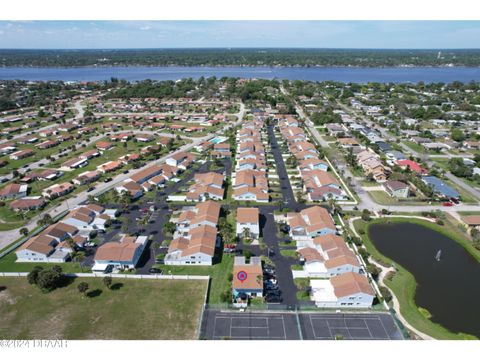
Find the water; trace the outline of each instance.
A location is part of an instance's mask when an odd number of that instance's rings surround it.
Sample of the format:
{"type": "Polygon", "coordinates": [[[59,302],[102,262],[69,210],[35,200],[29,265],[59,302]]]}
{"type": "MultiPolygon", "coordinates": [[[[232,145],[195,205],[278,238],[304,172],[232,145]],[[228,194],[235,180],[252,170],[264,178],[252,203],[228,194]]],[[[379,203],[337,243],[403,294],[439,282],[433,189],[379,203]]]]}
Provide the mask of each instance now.
{"type": "Polygon", "coordinates": [[[223,142],[227,140],[227,138],[223,137],[216,137],[212,139],[209,141],[215,144],[218,144],[223,142]]]}
{"type": "Polygon", "coordinates": [[[440,324],[454,333],[462,332],[472,334],[480,338],[480,308],[477,303],[480,296],[480,264],[461,246],[447,237],[435,231],[419,225],[407,223],[395,224],[377,224],[369,227],[369,237],[380,252],[405,268],[415,277],[417,284],[415,299],[417,306],[427,309],[432,315],[432,321],[440,324]],[[435,257],[439,250],[441,250],[441,260],[437,261],[435,257]]]}
{"type": "Polygon", "coordinates": [[[393,82],[397,83],[410,82],[442,82],[449,83],[455,81],[467,82],[472,81],[480,81],[480,68],[468,68],[464,67],[452,68],[417,67],[405,68],[364,68],[342,67],[302,68],[278,67],[150,67],[141,66],[137,67],[88,67],[66,68],[0,68],[0,79],[9,80],[51,81],[55,80],[72,81],[88,81],[109,80],[112,76],[129,81],[137,81],[146,79],[159,80],[176,80],[190,77],[195,79],[204,76],[253,78],[322,81],[330,80],[344,82],[364,83],[369,82],[393,82]]]}

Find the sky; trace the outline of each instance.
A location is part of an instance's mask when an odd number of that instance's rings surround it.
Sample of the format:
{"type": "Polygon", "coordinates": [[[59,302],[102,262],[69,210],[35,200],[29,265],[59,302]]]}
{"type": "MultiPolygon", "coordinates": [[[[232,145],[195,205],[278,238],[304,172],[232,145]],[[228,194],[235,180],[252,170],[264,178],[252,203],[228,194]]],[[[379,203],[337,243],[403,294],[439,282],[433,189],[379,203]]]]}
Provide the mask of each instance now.
{"type": "Polygon", "coordinates": [[[41,49],[152,48],[272,47],[323,48],[418,48],[422,49],[435,48],[480,48],[480,21],[240,21],[233,21],[0,21],[0,48],[41,49]]]}

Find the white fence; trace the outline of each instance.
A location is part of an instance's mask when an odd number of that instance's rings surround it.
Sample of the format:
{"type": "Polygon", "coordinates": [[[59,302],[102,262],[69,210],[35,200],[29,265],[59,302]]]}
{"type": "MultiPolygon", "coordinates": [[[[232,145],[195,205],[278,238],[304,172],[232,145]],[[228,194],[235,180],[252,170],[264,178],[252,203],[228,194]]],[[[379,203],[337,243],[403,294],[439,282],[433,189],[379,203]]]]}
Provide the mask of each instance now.
{"type": "MultiPolygon", "coordinates": [[[[74,277],[81,277],[100,278],[107,277],[127,279],[167,280],[209,280],[210,277],[205,275],[160,275],[154,274],[150,275],[136,274],[114,274],[92,273],[66,273],[65,276],[74,277]]],[[[26,277],[28,274],[28,272],[0,272],[0,277],[26,277]]]]}

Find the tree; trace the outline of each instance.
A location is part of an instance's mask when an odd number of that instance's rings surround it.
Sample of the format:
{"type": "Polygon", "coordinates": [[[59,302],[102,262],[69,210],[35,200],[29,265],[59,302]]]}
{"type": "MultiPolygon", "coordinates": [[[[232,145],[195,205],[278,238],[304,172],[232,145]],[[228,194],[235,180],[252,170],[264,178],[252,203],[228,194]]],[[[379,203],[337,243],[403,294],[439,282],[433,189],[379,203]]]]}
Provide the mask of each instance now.
{"type": "Polygon", "coordinates": [[[366,221],[370,221],[371,220],[370,211],[366,209],[364,209],[361,216],[362,220],[366,221]]]}
{"type": "Polygon", "coordinates": [[[451,136],[452,140],[460,142],[464,140],[465,139],[465,135],[463,131],[460,129],[453,129],[451,132],[451,136]]]}
{"type": "Polygon", "coordinates": [[[47,292],[53,290],[59,285],[61,280],[63,276],[61,272],[56,271],[52,269],[46,269],[39,272],[36,283],[42,290],[47,292]]]}
{"type": "Polygon", "coordinates": [[[78,291],[83,295],[81,296],[85,296],[86,291],[88,291],[89,287],[88,283],[84,282],[80,282],[82,283],[79,283],[77,287],[78,291]]]}
{"type": "Polygon", "coordinates": [[[375,279],[377,278],[381,271],[381,269],[375,265],[370,263],[371,264],[368,264],[366,268],[367,272],[371,274],[371,276],[375,279]]]}
{"type": "Polygon", "coordinates": [[[33,285],[35,284],[36,286],[37,282],[39,273],[43,270],[43,267],[39,266],[35,266],[29,273],[27,276],[27,281],[28,279],[29,284],[33,285]]]}
{"type": "Polygon", "coordinates": [[[128,191],[122,191],[121,194],[120,198],[120,202],[124,209],[126,209],[131,202],[131,197],[128,191]]]}
{"type": "Polygon", "coordinates": [[[103,284],[109,289],[111,288],[112,282],[112,277],[108,276],[103,278],[103,284]]]}
{"type": "Polygon", "coordinates": [[[49,225],[53,223],[53,219],[52,218],[49,214],[45,214],[38,222],[38,225],[41,226],[49,225]]]}
{"type": "Polygon", "coordinates": [[[242,233],[242,237],[245,239],[250,239],[251,235],[250,229],[248,227],[244,227],[246,228],[243,228],[242,233]]]}
{"type": "Polygon", "coordinates": [[[29,232],[30,231],[26,228],[24,227],[19,230],[19,231],[22,236],[27,236],[29,232]]]}

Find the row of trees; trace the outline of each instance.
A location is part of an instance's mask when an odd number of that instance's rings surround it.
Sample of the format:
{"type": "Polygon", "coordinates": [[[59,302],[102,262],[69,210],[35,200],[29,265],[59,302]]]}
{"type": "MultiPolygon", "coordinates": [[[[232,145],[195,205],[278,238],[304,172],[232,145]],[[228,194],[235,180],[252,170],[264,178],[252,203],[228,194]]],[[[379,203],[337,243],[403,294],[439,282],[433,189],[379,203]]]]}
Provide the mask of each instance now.
{"type": "Polygon", "coordinates": [[[271,49],[245,48],[243,49],[152,49],[72,50],[0,50],[1,66],[47,66],[59,67],[63,66],[120,65],[193,66],[244,65],[253,66],[264,65],[275,66],[279,65],[290,66],[296,65],[307,66],[396,66],[408,64],[420,66],[440,66],[450,64],[468,66],[480,66],[480,51],[476,49],[465,49],[445,50],[439,59],[437,50],[361,49],[271,49]]]}

